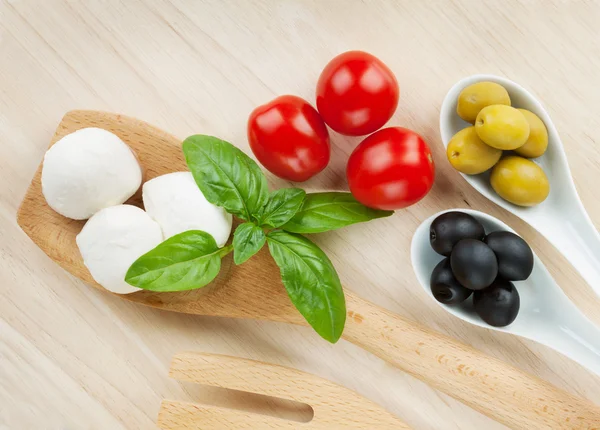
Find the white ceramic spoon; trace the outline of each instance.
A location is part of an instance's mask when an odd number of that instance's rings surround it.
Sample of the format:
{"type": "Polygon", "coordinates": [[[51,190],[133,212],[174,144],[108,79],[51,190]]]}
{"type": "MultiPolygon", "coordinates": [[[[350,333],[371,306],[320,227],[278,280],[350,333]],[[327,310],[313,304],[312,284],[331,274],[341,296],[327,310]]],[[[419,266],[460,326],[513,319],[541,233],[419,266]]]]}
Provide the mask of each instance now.
{"type": "MultiPolygon", "coordinates": [[[[411,247],[411,256],[413,268],[420,283],[430,297],[444,309],[454,315],[477,326],[509,333],[533,340],[549,347],[572,359],[600,376],[600,330],[582,314],[563,292],[538,257],[534,253],[534,268],[529,280],[514,283],[520,296],[520,310],[516,319],[511,325],[501,328],[488,325],[474,312],[472,305],[472,296],[461,305],[447,305],[437,302],[430,289],[430,279],[433,269],[444,257],[434,252],[430,245],[430,225],[436,217],[448,211],[444,211],[434,215],[423,222],[416,231],[413,237],[411,247]]],[[[453,209],[473,216],[482,223],[487,233],[494,231],[514,231],[501,221],[489,215],[474,210],[460,209],[453,209]]]]}
{"type": "Polygon", "coordinates": [[[600,235],[591,221],[577,193],[570,171],[562,142],[554,125],[548,114],[537,99],[521,86],[507,79],[492,75],[473,75],[458,82],[450,89],[443,102],[440,115],[440,130],[445,148],[455,133],[471,124],[464,122],[456,113],[457,100],[460,93],[467,86],[480,81],[490,81],[498,83],[507,89],[514,107],[527,109],[539,116],[547,126],[549,141],[548,150],[543,156],[535,160],[544,170],[550,180],[550,193],[546,201],[532,208],[519,207],[504,200],[495,193],[489,182],[489,172],[479,175],[462,175],[466,180],[478,191],[490,200],[519,217],[533,227],[560,251],[598,295],[600,295],[600,235]]]}

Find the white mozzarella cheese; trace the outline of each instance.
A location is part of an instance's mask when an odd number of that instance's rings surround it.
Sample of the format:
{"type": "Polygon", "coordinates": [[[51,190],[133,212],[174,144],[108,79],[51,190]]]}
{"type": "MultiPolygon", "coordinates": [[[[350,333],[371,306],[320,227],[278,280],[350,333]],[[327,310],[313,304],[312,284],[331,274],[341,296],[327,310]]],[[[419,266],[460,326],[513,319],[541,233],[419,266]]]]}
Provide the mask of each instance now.
{"type": "Polygon", "coordinates": [[[199,230],[207,232],[213,236],[219,247],[224,246],[230,235],[232,227],[232,216],[223,209],[208,202],[198,187],[190,172],[176,172],[157,177],[143,184],[143,199],[145,208],[148,214],[161,226],[165,239],[188,230],[199,230]]]}
{"type": "Polygon", "coordinates": [[[117,136],[109,131],[98,128],[84,128],[62,138],[48,150],[44,158],[41,180],[43,195],[51,208],[65,217],[81,220],[87,219],[103,208],[121,204],[131,197],[140,187],[142,179],[142,170],[132,150],[117,136]]]}
{"type": "Polygon", "coordinates": [[[164,240],[160,226],[142,209],[129,205],[118,205],[102,209],[91,217],[77,236],[76,241],[85,264],[95,281],[111,292],[122,294],[127,294],[140,290],[125,282],[125,276],[131,264],[141,256],[155,247],[164,240]]]}

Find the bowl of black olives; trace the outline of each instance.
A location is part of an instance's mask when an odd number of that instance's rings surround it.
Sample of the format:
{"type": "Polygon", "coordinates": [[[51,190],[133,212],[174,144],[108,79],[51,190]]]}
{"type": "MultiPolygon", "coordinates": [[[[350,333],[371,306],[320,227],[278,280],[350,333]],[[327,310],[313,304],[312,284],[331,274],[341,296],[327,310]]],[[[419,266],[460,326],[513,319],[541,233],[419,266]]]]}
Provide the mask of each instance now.
{"type": "Polygon", "coordinates": [[[523,239],[501,221],[491,216],[475,210],[460,209],[441,212],[424,221],[414,233],[411,246],[411,257],[414,270],[419,282],[429,296],[445,310],[466,321],[478,326],[518,335],[538,342],[560,352],[600,375],[600,330],[580,312],[564,293],[543,264],[523,239]]]}
{"type": "Polygon", "coordinates": [[[466,210],[451,210],[436,215],[424,222],[413,240],[412,258],[415,271],[426,276],[421,282],[428,286],[430,295],[438,302],[454,312],[459,312],[461,317],[468,317],[472,322],[495,327],[505,327],[511,325],[517,318],[521,309],[522,292],[527,287],[523,281],[527,281],[533,272],[535,263],[534,255],[528,244],[512,230],[494,218],[476,211],[466,210]]]}

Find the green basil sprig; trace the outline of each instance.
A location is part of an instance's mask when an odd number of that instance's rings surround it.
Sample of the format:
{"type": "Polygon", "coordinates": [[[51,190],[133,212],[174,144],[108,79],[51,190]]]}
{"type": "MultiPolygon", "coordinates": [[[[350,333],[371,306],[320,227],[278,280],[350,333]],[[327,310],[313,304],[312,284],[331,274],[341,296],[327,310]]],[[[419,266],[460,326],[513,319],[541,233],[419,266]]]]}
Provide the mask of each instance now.
{"type": "Polygon", "coordinates": [[[129,269],[125,278],[126,282],[136,287],[160,292],[189,290],[202,287],[213,281],[220,271],[222,254],[230,252],[229,248],[220,249],[212,235],[202,231],[190,230],[171,237],[138,259],[129,269]]]}
{"type": "Polygon", "coordinates": [[[271,194],[267,203],[262,209],[258,220],[259,224],[276,228],[288,222],[297,212],[303,204],[306,194],[304,190],[296,188],[286,188],[277,190],[271,194]]]}
{"type": "Polygon", "coordinates": [[[256,162],[230,143],[211,136],[195,135],[183,141],[183,150],[187,164],[198,186],[208,201],[222,207],[230,213],[246,221],[236,228],[231,245],[219,248],[211,235],[201,231],[188,231],[171,237],[133,263],[126,275],[125,281],[136,287],[159,292],[188,290],[202,287],[214,280],[220,269],[222,258],[233,251],[235,264],[242,264],[258,252],[267,243],[270,252],[280,270],[283,284],[292,302],[317,333],[334,344],[342,334],[346,317],[345,299],[339,277],[331,261],[317,245],[297,233],[315,233],[338,229],[353,224],[391,215],[393,212],[370,209],[357,202],[350,193],[331,192],[306,194],[304,190],[297,188],[281,189],[269,194],[266,178],[256,162]]]}
{"type": "Polygon", "coordinates": [[[267,238],[262,228],[250,222],[239,225],[234,232],[233,246],[234,250],[234,261],[236,265],[242,264],[259,251],[265,243],[267,238]]]}
{"type": "Polygon", "coordinates": [[[346,316],[345,298],[339,277],[333,265],[325,253],[315,244],[303,236],[283,231],[272,231],[266,236],[270,252],[280,269],[283,283],[289,296],[296,307],[317,333],[330,342],[335,343],[341,336],[344,327],[346,316]]]}
{"type": "Polygon", "coordinates": [[[297,233],[319,233],[337,229],[357,223],[363,222],[392,215],[395,212],[373,209],[365,206],[358,202],[350,193],[333,192],[307,194],[302,206],[282,228],[287,231],[297,233]]]}
{"type": "Polygon", "coordinates": [[[222,207],[230,213],[248,221],[258,214],[268,198],[268,190],[266,178],[257,164],[239,149],[229,143],[214,137],[201,135],[195,135],[187,138],[183,143],[183,150],[187,164],[198,186],[208,201],[213,204],[222,207]]]}

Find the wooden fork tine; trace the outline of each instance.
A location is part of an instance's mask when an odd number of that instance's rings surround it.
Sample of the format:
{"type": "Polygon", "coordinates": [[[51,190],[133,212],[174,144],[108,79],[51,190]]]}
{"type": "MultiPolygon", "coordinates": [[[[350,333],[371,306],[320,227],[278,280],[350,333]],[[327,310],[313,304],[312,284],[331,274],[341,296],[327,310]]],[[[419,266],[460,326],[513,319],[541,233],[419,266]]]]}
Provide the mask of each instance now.
{"type": "Polygon", "coordinates": [[[251,428],[255,430],[269,430],[273,428],[309,428],[313,430],[353,429],[360,430],[368,429],[389,430],[411,429],[406,424],[380,406],[345,388],[313,375],[281,366],[241,358],[197,352],[184,352],[174,356],[169,375],[175,379],[292,400],[310,405],[314,412],[314,419],[309,423],[300,423],[220,408],[201,406],[201,412],[213,419],[227,421],[230,411],[236,419],[250,415],[256,425],[257,419],[264,420],[264,426],[234,427],[229,428],[251,428]],[[276,427],[270,427],[274,422],[276,427]]]}
{"type": "Polygon", "coordinates": [[[248,412],[214,406],[174,401],[164,400],[161,405],[157,423],[159,428],[166,430],[252,430],[299,429],[303,424],[269,416],[261,415],[248,412]]]}
{"type": "Polygon", "coordinates": [[[193,352],[183,352],[174,356],[171,365],[169,376],[178,380],[194,382],[207,385],[249,392],[274,397],[284,398],[298,402],[310,404],[314,397],[310,395],[310,388],[318,378],[314,376],[297,370],[247,359],[207,353],[193,352]],[[306,392],[297,390],[298,386],[308,387],[306,392]]]}

